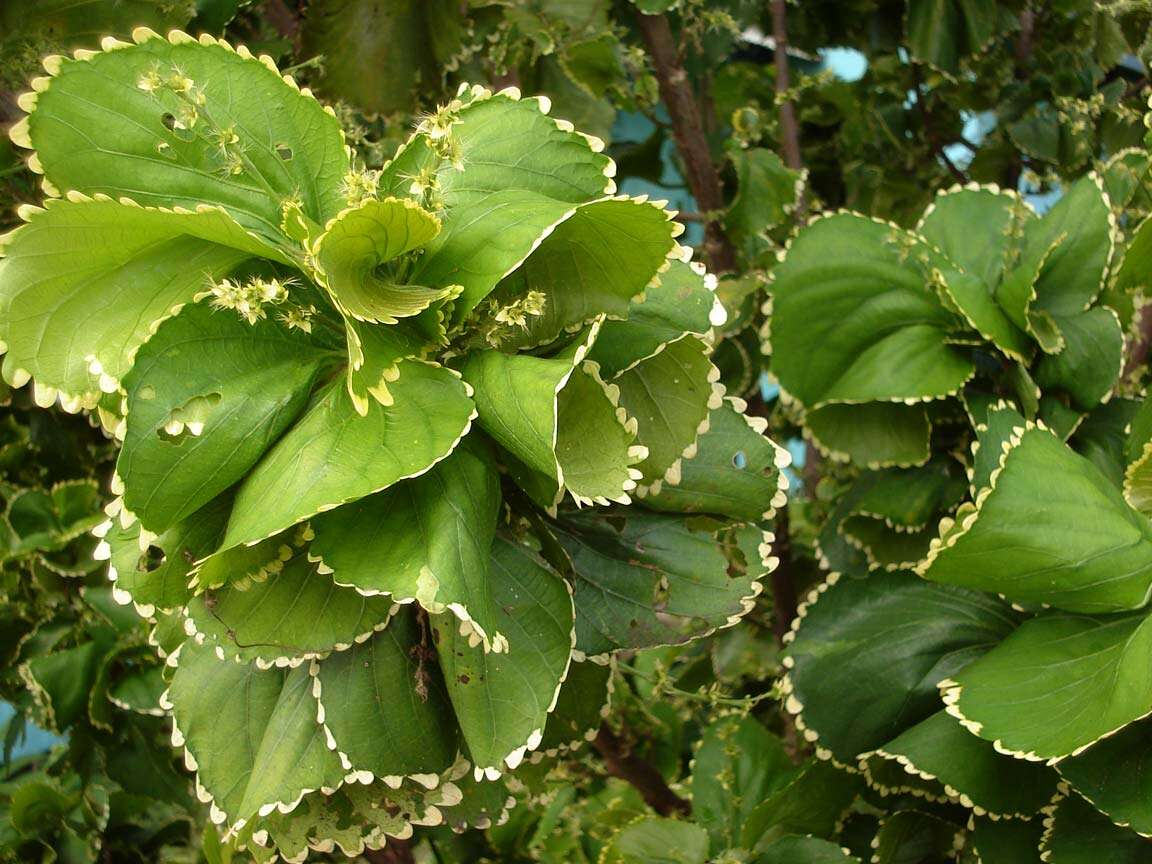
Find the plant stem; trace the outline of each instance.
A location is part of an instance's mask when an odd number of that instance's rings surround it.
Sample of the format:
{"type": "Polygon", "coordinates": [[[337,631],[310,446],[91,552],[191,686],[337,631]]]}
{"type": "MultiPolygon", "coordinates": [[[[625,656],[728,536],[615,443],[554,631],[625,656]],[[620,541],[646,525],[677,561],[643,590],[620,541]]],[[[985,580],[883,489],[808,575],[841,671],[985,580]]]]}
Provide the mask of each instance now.
{"type": "Polygon", "coordinates": [[[654,766],[632,753],[610,727],[604,722],[593,740],[593,745],[600,754],[610,775],[624,780],[637,789],[646,803],[659,814],[665,816],[677,814],[689,815],[691,808],[690,803],[673,792],[654,766]]]}
{"type": "MultiPolygon", "coordinates": [[[[637,23],[654,65],[661,97],[669,113],[674,138],[685,169],[686,180],[701,212],[710,214],[723,212],[725,206],[718,173],[712,159],[702,121],[700,109],[677,50],[670,24],[666,16],[637,14],[637,23]]],[[[713,218],[705,223],[705,249],[710,269],[716,273],[731,272],[737,269],[735,249],[719,221],[713,218]]]]}
{"type": "MultiPolygon", "coordinates": [[[[802,170],[803,164],[800,147],[799,130],[794,103],[788,95],[790,88],[790,70],[787,53],[788,43],[786,0],[772,0],[772,25],[774,45],[773,49],[776,75],[775,90],[777,95],[780,130],[780,144],[784,161],[788,168],[795,170],[802,170]]],[[[806,204],[803,200],[799,206],[806,208],[806,204]]]]}
{"type": "Polygon", "coordinates": [[[946,152],[934,124],[932,116],[927,107],[922,85],[922,78],[919,65],[916,61],[911,61],[911,67],[913,78],[913,89],[917,108],[929,146],[934,155],[942,162],[957,182],[962,184],[967,183],[968,179],[964,172],[960,170],[946,152]]]}

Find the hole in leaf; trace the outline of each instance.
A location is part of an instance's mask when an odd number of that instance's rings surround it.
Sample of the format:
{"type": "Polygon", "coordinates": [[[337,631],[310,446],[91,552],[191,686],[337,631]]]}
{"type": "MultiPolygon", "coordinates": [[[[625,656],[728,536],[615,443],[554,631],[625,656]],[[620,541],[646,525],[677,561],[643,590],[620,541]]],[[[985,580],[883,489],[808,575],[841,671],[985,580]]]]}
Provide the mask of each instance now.
{"type": "Polygon", "coordinates": [[[291,161],[293,158],[293,152],[292,148],[284,144],[276,144],[275,149],[278,156],[284,161],[291,161]]]}
{"type": "Polygon", "coordinates": [[[732,459],[733,466],[738,469],[744,469],[747,465],[747,458],[744,452],[742,450],[735,453],[732,459]]]}
{"type": "Polygon", "coordinates": [[[165,112],[161,118],[162,124],[170,131],[174,131],[176,127],[176,117],[170,112],[165,112]]]}
{"type": "Polygon", "coordinates": [[[182,405],[172,410],[165,421],[156,432],[162,440],[172,443],[179,444],[189,437],[199,436],[203,431],[205,424],[221,398],[220,393],[211,393],[194,396],[182,405]]]}

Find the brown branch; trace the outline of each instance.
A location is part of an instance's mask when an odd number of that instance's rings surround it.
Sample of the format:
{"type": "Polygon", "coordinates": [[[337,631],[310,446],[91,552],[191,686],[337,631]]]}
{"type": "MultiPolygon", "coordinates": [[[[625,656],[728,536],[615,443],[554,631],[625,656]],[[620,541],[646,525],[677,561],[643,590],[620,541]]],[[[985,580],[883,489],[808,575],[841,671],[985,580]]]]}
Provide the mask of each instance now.
{"type": "Polygon", "coordinates": [[[1139,374],[1147,364],[1152,344],[1152,304],[1138,309],[1137,337],[1131,343],[1122,374],[1120,380],[1126,380],[1135,374],[1139,374]]]}
{"type": "MultiPolygon", "coordinates": [[[[1018,81],[1025,81],[1029,76],[1032,57],[1034,50],[1036,17],[1035,12],[1029,5],[1019,15],[1019,34],[1016,45],[1014,59],[1014,78],[1018,81]]],[[[1017,189],[1021,175],[1025,167],[1023,154],[1019,154],[1008,165],[1004,185],[1011,190],[1017,189]]]]}
{"type": "MultiPolygon", "coordinates": [[[[637,14],[637,24],[653,62],[661,98],[668,111],[677,148],[684,165],[686,180],[701,212],[720,213],[725,207],[719,176],[713,163],[698,104],[679,55],[669,21],[665,15],[651,15],[637,14]]],[[[705,249],[710,269],[715,273],[731,272],[737,269],[735,249],[719,221],[713,218],[705,224],[705,249]]]]}
{"type": "Polygon", "coordinates": [[[779,104],[780,144],[785,165],[793,170],[801,170],[803,166],[799,137],[799,128],[796,116],[794,103],[787,95],[791,85],[790,78],[790,68],[788,59],[787,0],[772,0],[772,25],[774,45],[773,49],[776,75],[775,90],[779,104]]]}
{"type": "Polygon", "coordinates": [[[610,775],[625,780],[639,792],[646,803],[657,813],[664,816],[679,814],[688,815],[691,810],[691,804],[671,790],[656,768],[646,761],[632,753],[605,722],[600,727],[592,744],[600,754],[610,775]]]}

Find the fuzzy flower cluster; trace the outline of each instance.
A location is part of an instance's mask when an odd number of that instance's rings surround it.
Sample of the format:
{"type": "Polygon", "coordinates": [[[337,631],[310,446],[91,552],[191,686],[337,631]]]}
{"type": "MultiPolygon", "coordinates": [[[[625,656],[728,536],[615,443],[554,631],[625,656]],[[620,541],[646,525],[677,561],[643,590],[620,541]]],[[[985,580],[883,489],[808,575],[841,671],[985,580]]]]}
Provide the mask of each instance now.
{"type": "MultiPolygon", "coordinates": [[[[208,291],[199,296],[209,297],[212,307],[218,310],[233,310],[251,325],[267,317],[267,307],[281,306],[287,302],[292,280],[254,277],[243,282],[226,278],[211,284],[208,291]]],[[[294,326],[310,330],[310,315],[305,315],[294,326]]],[[[293,309],[299,314],[305,310],[293,309]]],[[[314,315],[314,308],[308,307],[314,315]]]]}

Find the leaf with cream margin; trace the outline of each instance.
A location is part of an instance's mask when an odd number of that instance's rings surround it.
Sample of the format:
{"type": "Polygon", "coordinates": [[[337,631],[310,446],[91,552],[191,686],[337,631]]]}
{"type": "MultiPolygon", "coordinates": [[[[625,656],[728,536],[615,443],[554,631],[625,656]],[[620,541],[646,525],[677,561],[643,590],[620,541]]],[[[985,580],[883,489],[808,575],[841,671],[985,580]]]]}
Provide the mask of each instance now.
{"type": "Polygon", "coordinates": [[[693,823],[655,816],[644,816],[625,825],[602,848],[600,859],[601,864],[705,864],[709,858],[709,837],[704,828],[693,823]]]}
{"type": "Polygon", "coordinates": [[[876,752],[922,777],[939,780],[949,795],[980,814],[985,811],[996,816],[1027,817],[1037,812],[1054,797],[1059,778],[1051,768],[1037,763],[1015,759],[998,753],[990,743],[973,735],[942,708],[926,719],[907,729],[876,752]]]}
{"type": "Polygon", "coordinates": [[[605,380],[611,379],[639,360],[652,356],[662,346],[689,334],[703,337],[725,314],[710,284],[714,282],[701,265],[672,260],[668,268],[644,289],[643,297],[629,303],[626,320],[605,320],[589,355],[598,365],[605,380]]]}
{"type": "Polygon", "coordinates": [[[751,809],[741,832],[743,847],[758,850],[769,847],[781,836],[804,834],[827,837],[836,835],[845,816],[864,786],[861,778],[822,759],[809,759],[801,765],[785,783],[751,809]]]}
{"type": "Polygon", "coordinates": [[[365,597],[352,589],[338,586],[301,553],[285,565],[281,571],[243,588],[230,585],[198,595],[187,605],[188,627],[197,642],[215,646],[217,654],[239,662],[256,661],[258,665],[298,665],[304,660],[335,650],[345,650],[385,626],[391,613],[392,601],[385,597],[365,597]]]}
{"type": "Polygon", "coordinates": [[[658,493],[645,496],[644,503],[647,508],[668,512],[715,514],[749,522],[763,522],[777,508],[783,505],[788,482],[782,471],[791,461],[789,453],[762,434],[767,428],[766,422],[743,414],[740,403],[728,400],[709,413],[709,429],[697,440],[696,454],[682,462],[679,484],[663,485],[658,493]]]}
{"type": "Polygon", "coordinates": [[[919,238],[893,226],[851,214],[835,214],[814,222],[794,237],[784,259],[776,267],[769,290],[772,296],[772,370],[785,390],[811,409],[830,403],[922,401],[955,394],[975,371],[965,352],[949,344],[949,334],[958,327],[958,319],[942,305],[929,285],[926,270],[931,257],[919,238]]]}
{"type": "Polygon", "coordinates": [[[457,755],[457,729],[439,672],[420,657],[421,627],[409,609],[396,614],[386,628],[367,641],[318,661],[313,670],[316,694],[322,707],[323,723],[347,771],[368,772],[378,778],[418,774],[435,776],[452,765],[457,755]]]}
{"type": "Polygon", "coordinates": [[[735,848],[741,845],[741,832],[752,810],[795,777],[796,769],[781,740],[770,732],[757,719],[735,715],[721,718],[705,727],[692,764],[691,787],[694,819],[709,831],[713,849],[735,848]]]}
{"type": "Polygon", "coordinates": [[[948,710],[978,736],[994,741],[1000,749],[1032,759],[1057,760],[1079,752],[1152,711],[1152,674],[1145,659],[1152,648],[1152,619],[1136,614],[1102,617],[1052,613],[1026,622],[992,651],[940,684],[948,710]]]}
{"type": "Polygon", "coordinates": [[[1078,795],[1070,794],[1057,802],[1045,820],[1045,829],[1040,845],[1041,860],[1049,864],[1140,864],[1152,859],[1152,840],[1126,828],[1118,826],[1078,795]]]}
{"type": "Polygon", "coordinates": [[[979,494],[976,506],[962,509],[955,524],[946,529],[919,570],[927,580],[995,592],[1017,602],[1049,604],[1068,611],[1105,613],[1144,607],[1152,590],[1152,525],[1128,506],[1121,493],[1099,470],[1044,428],[1030,426],[1016,430],[990,486],[979,494]]]}
{"type": "Polygon", "coordinates": [[[465,290],[453,310],[453,323],[458,323],[556,227],[574,213],[578,205],[614,192],[612,161],[596,151],[584,137],[544,114],[544,99],[519,99],[507,94],[490,95],[475,89],[460,94],[469,104],[452,103],[426,122],[383,170],[379,183],[383,194],[410,194],[413,183],[422,184],[443,205],[442,230],[413,274],[414,282],[432,286],[458,284],[465,290]]]}
{"type": "Polygon", "coordinates": [[[859,859],[850,854],[834,842],[814,837],[793,834],[783,836],[764,847],[756,859],[757,864],[859,864],[859,859]]]}
{"type": "Polygon", "coordinates": [[[960,825],[939,816],[917,810],[905,809],[883,816],[871,845],[874,851],[871,860],[872,864],[904,864],[914,862],[949,860],[961,842],[962,832],[960,825]]]}
{"type": "Polygon", "coordinates": [[[158,535],[151,537],[145,534],[141,543],[141,527],[138,520],[125,528],[116,516],[99,529],[108,545],[109,571],[118,599],[125,591],[132,602],[146,611],[181,609],[194,595],[188,584],[194,563],[215,551],[226,526],[231,503],[231,496],[221,496],[158,535]],[[158,561],[149,553],[154,549],[162,553],[158,561]]]}
{"type": "Polygon", "coordinates": [[[144,205],[194,208],[204,203],[222,206],[239,224],[286,248],[289,242],[282,230],[282,204],[297,201],[305,217],[320,226],[344,207],[342,182],[350,167],[342,133],[335,115],[282,78],[270,61],[256,61],[246,50],[236,51],[207,36],[202,43],[176,32],[169,40],[140,29],[138,45],[120,43],[81,60],[58,57],[50,62],[54,73],[38,93],[22,141],[34,148],[47,179],[59,189],[74,189],[90,194],[127,195],[144,205]]]}
{"type": "Polygon", "coordinates": [[[363,594],[386,594],[399,603],[414,600],[432,614],[450,613],[467,622],[487,647],[505,647],[487,576],[501,499],[498,474],[489,449],[477,436],[469,436],[455,451],[425,474],[339,508],[318,515],[310,522],[315,535],[309,554],[321,559],[337,584],[354,588],[363,594]]]}
{"type": "Polygon", "coordinates": [[[719,370],[709,361],[710,347],[695,336],[688,335],[667,344],[652,356],[640,361],[615,377],[609,385],[619,388],[619,404],[630,418],[637,422],[637,442],[648,449],[647,456],[635,466],[643,473],[642,483],[657,491],[664,482],[672,484],[679,482],[682,459],[693,454],[700,430],[706,426],[710,412],[722,405],[723,386],[718,384],[719,370]]]}
{"type": "Polygon", "coordinates": [[[569,513],[551,529],[571,562],[577,613],[577,649],[591,657],[626,648],[642,648],[681,643],[737,621],[752,607],[754,597],[759,593],[760,562],[744,571],[729,575],[729,562],[707,527],[680,517],[633,511],[610,515],[569,513]]]}
{"type": "Polygon", "coordinates": [[[938,193],[916,227],[916,231],[963,270],[975,276],[989,289],[994,289],[999,283],[1010,260],[1014,239],[1024,226],[1036,218],[1034,211],[1016,193],[991,187],[958,187],[938,193]]]}
{"type": "Polygon", "coordinates": [[[1094,173],[1083,177],[1071,184],[1044,217],[1028,222],[1024,227],[1023,246],[1017,268],[1028,269],[1042,261],[1035,284],[1035,297],[1027,306],[1027,312],[1044,312],[1057,318],[1066,318],[1085,311],[1100,293],[1113,248],[1113,216],[1099,177],[1094,173]]]}
{"type": "Polygon", "coordinates": [[[1036,383],[1047,393],[1055,389],[1068,394],[1074,407],[1086,411],[1096,406],[1112,392],[1120,375],[1124,360],[1124,337],[1117,315],[1109,308],[1098,306],[1080,314],[1054,319],[1064,342],[1064,347],[1057,355],[1042,355],[1035,373],[1036,383]]]}
{"type": "Polygon", "coordinates": [[[440,616],[431,620],[444,681],[476,774],[492,774],[517,767],[527,751],[535,750],[542,743],[544,730],[569,664],[573,645],[574,611],[571,591],[564,581],[528,549],[498,537],[492,548],[489,581],[499,618],[499,630],[507,635],[510,651],[491,654],[471,645],[452,617],[440,616]]]}
{"type": "Polygon", "coordinates": [[[408,198],[367,199],[357,206],[344,211],[330,221],[313,246],[313,255],[321,279],[341,311],[357,320],[374,323],[395,324],[397,319],[417,315],[434,302],[445,298],[453,292],[454,286],[432,288],[399,282],[403,275],[399,271],[390,278],[381,277],[381,268],[401,256],[422,248],[440,232],[440,221],[408,198]]]}
{"type": "Polygon", "coordinates": [[[904,572],[876,573],[863,578],[832,577],[810,596],[796,622],[787,655],[786,708],[798,716],[808,738],[844,764],[854,764],[860,754],[876,749],[940,709],[938,682],[968,665],[972,660],[995,646],[1016,627],[1018,616],[1004,603],[978,592],[930,583],[904,572]]]}
{"type": "Polygon", "coordinates": [[[1041,864],[1040,853],[1040,842],[1044,827],[1042,818],[1038,816],[1031,820],[1011,820],[976,817],[970,823],[966,845],[974,849],[981,864],[1041,864]]]}
{"type": "Polygon", "coordinates": [[[583,363],[589,345],[595,338],[595,325],[583,339],[578,339],[556,357],[547,358],[489,350],[470,354],[463,367],[464,378],[474,389],[480,427],[517,460],[508,466],[513,477],[539,503],[548,508],[558,503],[565,488],[579,501],[602,501],[627,499],[627,491],[635,487],[635,470],[629,467],[645,455],[644,448],[635,445],[635,425],[622,419],[610,392],[595,376],[595,365],[583,363]]]}
{"type": "Polygon", "coordinates": [[[1059,773],[1074,789],[1115,822],[1146,836],[1152,835],[1152,721],[1146,718],[1130,724],[1116,733],[1103,739],[1081,754],[1061,761],[1058,766],[1059,773]]]}
{"type": "Polygon", "coordinates": [[[164,531],[239,481],[305,409],[313,384],[325,366],[340,361],[340,353],[318,338],[264,319],[251,324],[229,311],[214,311],[204,304],[194,304],[164,323],[140,351],[124,383],[129,395],[126,433],[116,468],[125,485],[124,503],[151,531],[164,531]]]}
{"type": "Polygon", "coordinates": [[[1026,426],[1025,418],[1012,406],[1005,402],[990,406],[984,421],[977,426],[977,440],[973,446],[973,452],[970,485],[971,493],[974,498],[984,489],[990,487],[992,476],[1000,464],[1004,451],[1016,429],[1026,426]]]}
{"type": "Polygon", "coordinates": [[[67,200],[49,199],[45,210],[30,210],[27,223],[3,237],[0,264],[0,341],[8,347],[2,367],[6,381],[22,384],[30,374],[40,385],[92,405],[102,392],[115,392],[139,349],[157,324],[243,261],[256,256],[275,257],[277,253],[251,236],[220,209],[177,213],[73,195],[67,200]]]}
{"type": "Polygon", "coordinates": [[[329,750],[316,717],[317,706],[312,694],[312,681],[305,666],[290,670],[258,668],[255,664],[240,664],[217,659],[212,647],[188,642],[180,649],[177,668],[165,698],[172,704],[174,742],[181,743],[195,766],[198,784],[213,800],[212,820],[237,827],[262,813],[290,809],[307,791],[338,786],[344,776],[336,754],[329,750]]]}
{"type": "Polygon", "coordinates": [[[1017,195],[997,189],[957,187],[937,195],[915,230],[943,253],[943,258],[933,258],[942,278],[942,289],[976,330],[1011,358],[1023,360],[1032,353],[1032,345],[1026,334],[1013,323],[996,301],[995,296],[1006,266],[1013,261],[1020,232],[1036,215],[1017,195]]]}
{"type": "Polygon", "coordinates": [[[875,468],[895,466],[906,467],[926,463],[930,456],[931,423],[924,406],[919,404],[910,405],[894,402],[872,402],[858,405],[828,405],[806,412],[805,423],[818,448],[834,457],[875,468]]]}
{"type": "Polygon", "coordinates": [[[982,51],[994,36],[1011,25],[1012,19],[1002,14],[999,5],[993,0],[910,0],[904,20],[909,49],[913,56],[952,76],[961,72],[961,64],[971,56],[982,51]]]}
{"type": "Polygon", "coordinates": [[[387,408],[372,400],[366,416],[358,415],[341,383],[331,384],[253,468],[240,485],[222,548],[257,542],[320,512],[355,500],[421,474],[452,452],[469,429],[475,411],[468,387],[453,371],[424,362],[406,361],[398,380],[392,384],[396,404],[387,408]]]}
{"type": "Polygon", "coordinates": [[[674,239],[682,227],[669,219],[669,212],[639,198],[597,200],[581,206],[541,241],[524,262],[498,284],[489,299],[500,307],[536,291],[543,297],[541,313],[527,317],[523,326],[506,333],[501,344],[509,348],[542,345],[604,314],[617,318],[625,317],[633,300],[637,299],[678,247],[674,239]]]}

